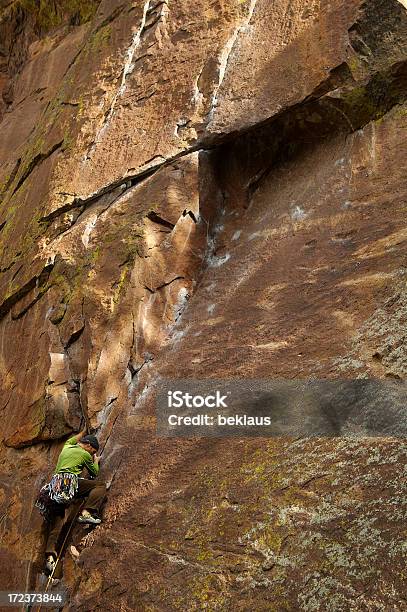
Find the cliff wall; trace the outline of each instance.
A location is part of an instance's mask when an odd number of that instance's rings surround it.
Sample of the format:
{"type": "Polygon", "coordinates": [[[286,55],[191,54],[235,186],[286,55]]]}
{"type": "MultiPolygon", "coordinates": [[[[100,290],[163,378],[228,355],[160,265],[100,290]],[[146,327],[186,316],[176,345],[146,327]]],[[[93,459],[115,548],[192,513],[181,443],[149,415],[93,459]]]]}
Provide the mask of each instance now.
{"type": "Polygon", "coordinates": [[[71,538],[80,555],[65,554],[62,577],[70,592],[70,610],[401,610],[405,604],[405,470],[407,449],[403,439],[163,439],[156,436],[154,390],[161,378],[378,378],[398,387],[406,376],[406,175],[406,9],[398,0],[292,0],[115,1],[100,2],[4,0],[0,3],[0,387],[1,441],[0,453],[1,589],[34,589],[43,560],[43,526],[33,504],[38,489],[51,473],[65,436],[86,422],[97,431],[103,447],[103,475],[111,487],[102,525],[89,534],[77,526],[71,538]]]}

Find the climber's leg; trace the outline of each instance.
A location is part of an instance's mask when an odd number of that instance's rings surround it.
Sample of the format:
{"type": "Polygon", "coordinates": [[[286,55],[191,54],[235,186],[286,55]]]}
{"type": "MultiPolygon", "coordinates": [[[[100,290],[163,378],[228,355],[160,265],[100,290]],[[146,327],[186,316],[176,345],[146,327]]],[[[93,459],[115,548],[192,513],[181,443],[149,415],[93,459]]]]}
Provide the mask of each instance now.
{"type": "Polygon", "coordinates": [[[62,529],[64,523],[65,513],[60,514],[55,516],[53,523],[49,531],[46,547],[46,556],[49,556],[51,554],[57,557],[56,545],[62,529]]]}
{"type": "Polygon", "coordinates": [[[106,497],[106,487],[105,483],[97,480],[83,479],[79,479],[78,489],[76,497],[82,498],[86,496],[85,507],[78,520],[80,522],[87,522],[97,524],[101,522],[101,519],[94,515],[99,513],[102,504],[106,497]]]}

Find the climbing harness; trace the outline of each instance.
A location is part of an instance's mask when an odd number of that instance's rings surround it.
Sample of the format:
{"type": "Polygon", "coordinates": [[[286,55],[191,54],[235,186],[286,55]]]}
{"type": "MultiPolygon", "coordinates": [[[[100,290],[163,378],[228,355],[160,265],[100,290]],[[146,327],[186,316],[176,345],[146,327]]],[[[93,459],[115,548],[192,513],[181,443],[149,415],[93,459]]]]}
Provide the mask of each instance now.
{"type": "Polygon", "coordinates": [[[78,489],[78,477],[76,474],[68,473],[58,473],[53,476],[49,484],[50,490],[50,498],[57,503],[64,504],[69,504],[75,495],[78,489]]]}
{"type": "Polygon", "coordinates": [[[61,506],[66,506],[71,502],[78,489],[78,475],[70,473],[58,473],[53,476],[50,482],[42,487],[35,504],[46,521],[49,522],[55,514],[61,514],[61,506]]]}

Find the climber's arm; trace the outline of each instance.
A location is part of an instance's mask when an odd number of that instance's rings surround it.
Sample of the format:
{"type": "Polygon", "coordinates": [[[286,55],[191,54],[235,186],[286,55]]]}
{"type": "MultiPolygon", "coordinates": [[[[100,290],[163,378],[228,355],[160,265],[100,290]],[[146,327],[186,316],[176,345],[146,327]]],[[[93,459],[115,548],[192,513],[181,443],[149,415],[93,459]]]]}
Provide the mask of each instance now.
{"type": "Polygon", "coordinates": [[[85,460],[85,465],[90,474],[95,477],[98,475],[99,471],[99,463],[100,459],[96,454],[93,458],[89,455],[89,459],[85,460]]]}
{"type": "Polygon", "coordinates": [[[78,443],[81,439],[82,437],[86,435],[86,429],[83,430],[74,436],[68,439],[65,443],[65,445],[72,445],[78,443]]]}

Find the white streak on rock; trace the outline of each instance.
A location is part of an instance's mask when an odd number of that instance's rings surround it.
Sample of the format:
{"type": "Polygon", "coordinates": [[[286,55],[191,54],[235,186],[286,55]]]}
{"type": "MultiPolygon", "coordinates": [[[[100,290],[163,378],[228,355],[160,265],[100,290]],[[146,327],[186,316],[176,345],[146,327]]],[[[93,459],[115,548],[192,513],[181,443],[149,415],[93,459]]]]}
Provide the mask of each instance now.
{"type": "Polygon", "coordinates": [[[212,96],[211,109],[208,118],[211,121],[214,110],[217,105],[217,93],[224,79],[229,59],[239,35],[249,24],[253,15],[257,0],[250,0],[250,3],[247,15],[243,23],[236,27],[233,33],[222,50],[219,60],[219,74],[218,83],[215,88],[212,96]]]}
{"type": "Polygon", "coordinates": [[[178,293],[178,298],[177,302],[174,306],[174,321],[177,321],[185,309],[190,296],[187,288],[182,286],[178,293]]]}
{"type": "Polygon", "coordinates": [[[88,249],[90,236],[96,224],[97,220],[97,215],[93,215],[87,223],[84,231],[81,238],[82,242],[86,249],[88,249]]]}
{"type": "Polygon", "coordinates": [[[230,254],[226,253],[228,254],[226,254],[222,256],[215,256],[213,255],[208,258],[208,265],[212,267],[220,267],[230,259],[230,254]]]}
{"type": "Polygon", "coordinates": [[[292,219],[297,221],[305,219],[307,217],[307,213],[301,207],[297,205],[292,209],[291,216],[292,219]]]}
{"type": "Polygon", "coordinates": [[[372,121],[371,124],[371,139],[369,147],[372,169],[376,171],[376,152],[377,148],[376,139],[376,125],[374,121],[372,121]]]}
{"type": "Polygon", "coordinates": [[[199,90],[198,83],[199,78],[201,73],[200,73],[197,78],[193,86],[193,92],[192,101],[196,106],[200,106],[202,103],[204,97],[202,92],[199,90]]]}
{"type": "Polygon", "coordinates": [[[131,74],[134,68],[133,62],[135,51],[139,47],[141,39],[142,34],[145,26],[147,14],[148,10],[149,10],[150,0],[146,0],[143,10],[143,14],[140,26],[136,32],[133,37],[132,42],[127,52],[127,58],[124,67],[122,75],[121,83],[120,87],[118,91],[118,96],[121,96],[124,92],[126,88],[126,80],[128,75],[131,74]]]}
{"type": "Polygon", "coordinates": [[[126,82],[128,75],[132,73],[134,66],[133,61],[135,53],[140,44],[142,34],[145,26],[147,15],[150,5],[150,0],[147,0],[144,5],[142,18],[140,26],[133,36],[131,44],[127,50],[125,63],[123,69],[120,85],[114,96],[110,106],[110,108],[101,128],[96,135],[94,143],[86,158],[88,158],[107,129],[114,114],[115,108],[117,101],[124,93],[126,89],[126,82]]]}

